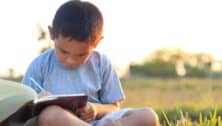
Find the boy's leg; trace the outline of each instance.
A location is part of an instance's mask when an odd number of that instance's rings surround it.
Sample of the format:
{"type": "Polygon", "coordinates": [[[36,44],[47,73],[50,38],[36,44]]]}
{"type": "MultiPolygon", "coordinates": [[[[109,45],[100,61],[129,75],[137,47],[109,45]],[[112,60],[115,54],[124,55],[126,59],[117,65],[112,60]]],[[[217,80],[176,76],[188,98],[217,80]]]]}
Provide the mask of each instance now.
{"type": "Polygon", "coordinates": [[[157,115],[156,112],[149,108],[145,108],[141,109],[138,109],[132,110],[127,113],[123,116],[124,117],[118,120],[122,125],[123,126],[159,126],[159,120],[157,115]]]}
{"type": "Polygon", "coordinates": [[[91,126],[91,125],[81,120],[73,114],[72,113],[65,110],[58,106],[52,106],[45,108],[38,117],[38,126],[91,126]]]}
{"type": "Polygon", "coordinates": [[[120,119],[109,121],[104,125],[102,126],[159,126],[159,120],[157,115],[152,109],[148,108],[144,108],[142,109],[136,109],[130,110],[123,115],[120,119]]]}

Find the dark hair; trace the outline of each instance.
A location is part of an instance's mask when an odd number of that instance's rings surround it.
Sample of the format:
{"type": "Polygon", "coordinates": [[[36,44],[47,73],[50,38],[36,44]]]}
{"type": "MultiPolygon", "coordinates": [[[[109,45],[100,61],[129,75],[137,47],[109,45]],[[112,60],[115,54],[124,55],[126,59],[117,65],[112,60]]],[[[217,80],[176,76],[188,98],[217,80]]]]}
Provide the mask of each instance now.
{"type": "Polygon", "coordinates": [[[76,40],[81,41],[96,41],[94,40],[98,39],[98,36],[102,34],[103,24],[103,18],[101,13],[99,9],[94,5],[88,2],[84,2],[79,0],[72,0],[67,2],[60,6],[55,15],[52,26],[53,29],[54,39],[61,35],[64,37],[69,37],[76,40]]]}

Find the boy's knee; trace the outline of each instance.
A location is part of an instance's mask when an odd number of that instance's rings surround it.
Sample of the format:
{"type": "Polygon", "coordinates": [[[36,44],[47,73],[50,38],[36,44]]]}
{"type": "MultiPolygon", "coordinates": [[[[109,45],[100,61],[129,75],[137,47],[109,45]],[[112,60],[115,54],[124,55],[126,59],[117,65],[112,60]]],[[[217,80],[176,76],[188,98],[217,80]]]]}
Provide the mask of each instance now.
{"type": "Polygon", "coordinates": [[[139,112],[141,115],[141,119],[144,119],[143,122],[146,123],[147,126],[159,126],[159,119],[157,113],[151,108],[144,108],[137,110],[141,112],[139,112]]]}
{"type": "Polygon", "coordinates": [[[47,125],[53,125],[58,122],[61,117],[62,117],[65,110],[58,106],[50,106],[46,108],[40,113],[40,115],[38,117],[38,124],[42,126],[47,125]]]}
{"type": "Polygon", "coordinates": [[[155,111],[151,108],[139,108],[141,109],[136,109],[129,112],[128,115],[134,115],[137,119],[138,124],[137,122],[137,124],[141,126],[159,126],[159,121],[158,116],[155,111]]]}

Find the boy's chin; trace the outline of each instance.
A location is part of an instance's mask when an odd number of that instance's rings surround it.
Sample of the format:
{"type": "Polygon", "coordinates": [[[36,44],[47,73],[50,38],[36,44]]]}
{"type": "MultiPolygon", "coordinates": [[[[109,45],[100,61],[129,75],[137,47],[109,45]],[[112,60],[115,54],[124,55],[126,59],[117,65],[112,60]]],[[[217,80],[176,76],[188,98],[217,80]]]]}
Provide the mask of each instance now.
{"type": "Polygon", "coordinates": [[[80,65],[63,65],[67,68],[70,69],[74,69],[80,65]]]}

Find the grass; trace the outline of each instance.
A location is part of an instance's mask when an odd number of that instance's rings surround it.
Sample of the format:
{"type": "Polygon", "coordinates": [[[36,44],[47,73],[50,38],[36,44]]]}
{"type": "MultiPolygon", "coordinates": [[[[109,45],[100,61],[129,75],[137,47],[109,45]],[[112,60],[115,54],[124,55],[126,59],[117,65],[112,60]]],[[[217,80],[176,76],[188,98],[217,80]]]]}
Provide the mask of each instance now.
{"type": "Polygon", "coordinates": [[[190,78],[186,79],[162,79],[146,78],[148,79],[142,78],[143,79],[137,78],[126,79],[122,80],[124,90],[127,97],[123,105],[125,107],[131,107],[150,106],[156,109],[172,109],[180,107],[191,107],[195,109],[196,108],[200,109],[201,108],[210,108],[218,106],[222,106],[222,100],[220,100],[221,95],[222,97],[222,91],[221,93],[222,87],[222,79],[194,79],[190,78]]]}
{"type": "Polygon", "coordinates": [[[194,121],[194,120],[191,119],[188,115],[187,113],[184,117],[184,114],[181,110],[180,112],[181,116],[179,120],[177,120],[174,122],[168,119],[168,118],[165,112],[162,113],[164,117],[164,120],[162,124],[164,126],[222,126],[222,123],[221,116],[217,116],[217,112],[215,108],[214,112],[210,112],[210,116],[208,118],[207,116],[203,117],[201,112],[199,115],[199,120],[194,121]]]}
{"type": "Polygon", "coordinates": [[[191,78],[175,79],[148,78],[147,78],[132,78],[128,79],[121,79],[123,86],[124,90],[127,98],[121,107],[150,107],[154,108],[157,112],[163,125],[169,125],[165,119],[167,117],[171,125],[172,126],[181,126],[181,112],[185,113],[184,117],[185,121],[184,126],[213,126],[213,120],[217,120],[215,125],[221,125],[222,107],[222,100],[220,100],[222,95],[222,79],[212,79],[208,78],[204,79],[191,78]],[[212,112],[217,108],[217,117],[212,116],[212,112]],[[166,115],[164,117],[163,111],[166,115]]]}

